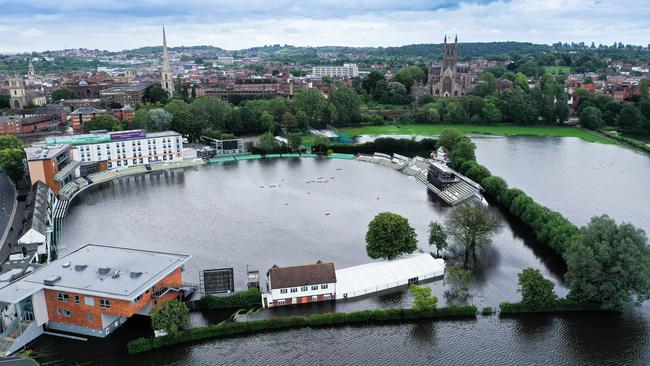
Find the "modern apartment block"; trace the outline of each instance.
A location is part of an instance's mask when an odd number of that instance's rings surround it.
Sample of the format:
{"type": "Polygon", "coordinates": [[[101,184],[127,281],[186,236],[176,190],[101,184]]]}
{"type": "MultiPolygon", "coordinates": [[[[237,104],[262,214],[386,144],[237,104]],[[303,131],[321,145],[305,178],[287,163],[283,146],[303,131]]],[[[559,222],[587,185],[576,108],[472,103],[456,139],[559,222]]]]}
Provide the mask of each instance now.
{"type": "Polygon", "coordinates": [[[129,130],[127,131],[113,132],[99,131],[89,134],[50,138],[46,140],[48,145],[73,145],[72,151],[74,159],[83,165],[98,162],[106,162],[107,169],[115,169],[158,162],[170,162],[182,159],[183,143],[181,134],[171,131],[147,133],[143,130],[129,130]]]}
{"type": "Polygon", "coordinates": [[[345,64],[342,66],[314,66],[312,72],[312,77],[320,77],[327,76],[335,78],[352,77],[357,77],[359,74],[358,66],[355,64],[345,64]]]}
{"type": "Polygon", "coordinates": [[[66,145],[53,144],[49,146],[37,146],[25,148],[27,162],[32,185],[40,181],[44,183],[54,191],[55,195],[67,183],[75,178],[77,169],[79,166],[78,161],[74,161],[70,147],[66,145]]]}
{"type": "Polygon", "coordinates": [[[0,354],[4,356],[12,354],[46,331],[62,331],[83,336],[105,337],[111,334],[130,317],[136,314],[149,315],[152,309],[166,302],[178,298],[183,293],[183,266],[191,257],[187,255],[90,244],[80,248],[61,258],[39,268],[20,279],[0,289],[0,354]]]}

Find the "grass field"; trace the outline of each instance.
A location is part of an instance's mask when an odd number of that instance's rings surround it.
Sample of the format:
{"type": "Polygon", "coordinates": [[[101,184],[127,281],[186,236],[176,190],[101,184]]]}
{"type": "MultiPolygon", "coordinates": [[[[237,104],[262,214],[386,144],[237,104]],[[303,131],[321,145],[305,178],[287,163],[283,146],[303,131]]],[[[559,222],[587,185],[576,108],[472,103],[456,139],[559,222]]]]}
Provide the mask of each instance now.
{"type": "Polygon", "coordinates": [[[499,125],[461,125],[439,124],[409,124],[400,126],[394,125],[372,126],[368,126],[345,128],[339,129],[348,133],[352,136],[367,135],[415,135],[432,136],[439,135],[444,129],[451,128],[457,128],[461,133],[474,134],[518,135],[541,136],[572,137],[580,138],[587,141],[608,144],[613,144],[610,141],[598,134],[590,132],[586,130],[574,127],[546,126],[499,125]]]}
{"type": "Polygon", "coordinates": [[[571,67],[569,66],[545,66],[544,68],[547,73],[565,74],[569,74],[571,71],[571,67]]]}

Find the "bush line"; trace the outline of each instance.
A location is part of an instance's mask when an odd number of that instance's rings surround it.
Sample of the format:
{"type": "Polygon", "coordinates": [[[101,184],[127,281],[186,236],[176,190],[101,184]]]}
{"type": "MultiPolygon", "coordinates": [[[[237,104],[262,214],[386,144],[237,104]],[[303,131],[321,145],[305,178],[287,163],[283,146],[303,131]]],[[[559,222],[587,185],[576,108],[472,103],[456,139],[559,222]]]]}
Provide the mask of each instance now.
{"type": "Polygon", "coordinates": [[[647,144],[637,140],[623,136],[617,133],[611,133],[607,131],[603,130],[597,131],[601,133],[608,137],[628,145],[645,152],[650,154],[650,148],[647,144]]]}
{"type": "Polygon", "coordinates": [[[473,305],[466,306],[454,306],[421,311],[401,308],[359,311],[350,313],[328,313],[305,316],[296,316],[266,319],[244,322],[230,322],[191,329],[178,335],[171,335],[154,338],[139,338],[131,341],[127,344],[128,352],[134,354],[181,343],[220,337],[234,336],[243,334],[303,327],[316,327],[346,325],[366,323],[383,323],[397,321],[404,321],[420,319],[447,318],[476,318],[477,308],[473,305]]]}
{"type": "Polygon", "coordinates": [[[200,299],[197,303],[199,309],[214,309],[237,308],[246,307],[261,306],[261,294],[259,289],[256,288],[252,288],[245,291],[233,294],[234,295],[220,297],[211,295],[207,295],[200,299]]]}
{"type": "Polygon", "coordinates": [[[612,311],[604,309],[598,304],[590,304],[580,303],[565,299],[560,299],[551,305],[542,307],[523,303],[515,303],[503,302],[499,305],[500,311],[500,316],[504,316],[529,313],[558,313],[565,312],[588,311],[612,311]]]}

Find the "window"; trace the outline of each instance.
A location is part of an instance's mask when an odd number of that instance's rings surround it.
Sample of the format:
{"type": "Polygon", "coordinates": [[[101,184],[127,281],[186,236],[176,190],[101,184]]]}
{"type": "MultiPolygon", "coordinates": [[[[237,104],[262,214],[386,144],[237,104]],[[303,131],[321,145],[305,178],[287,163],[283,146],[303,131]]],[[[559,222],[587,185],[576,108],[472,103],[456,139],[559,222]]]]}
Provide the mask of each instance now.
{"type": "Polygon", "coordinates": [[[74,298],[74,302],[75,304],[79,304],[80,302],[79,296],[77,295],[75,295],[74,298]]]}
{"type": "Polygon", "coordinates": [[[282,289],[280,291],[281,294],[286,294],[288,292],[286,288],[282,289]]]}
{"type": "Polygon", "coordinates": [[[100,299],[100,308],[103,308],[110,309],[111,305],[110,306],[110,301],[106,299],[100,299]]]}
{"type": "Polygon", "coordinates": [[[60,301],[65,302],[69,302],[70,298],[69,294],[62,293],[58,293],[57,296],[57,300],[60,301]]]}
{"type": "Polygon", "coordinates": [[[308,286],[302,286],[301,289],[301,291],[308,291],[308,286]]]}
{"type": "Polygon", "coordinates": [[[314,291],[314,290],[318,290],[318,286],[317,285],[313,285],[312,287],[311,285],[311,290],[314,291]]]}
{"type": "Polygon", "coordinates": [[[92,314],[88,314],[87,317],[87,319],[89,323],[93,321],[93,317],[92,314]]]}
{"type": "Polygon", "coordinates": [[[84,300],[85,305],[90,306],[95,306],[94,298],[92,297],[86,296],[85,295],[84,300]]]}
{"type": "Polygon", "coordinates": [[[142,295],[140,295],[136,297],[132,302],[134,304],[138,302],[142,299],[142,295]]]}
{"type": "Polygon", "coordinates": [[[312,302],[317,301],[318,301],[318,296],[312,296],[311,299],[312,302]]]}
{"type": "Polygon", "coordinates": [[[285,300],[281,299],[282,300],[278,300],[278,305],[285,305],[285,300]]]}
{"type": "Polygon", "coordinates": [[[410,284],[417,283],[418,281],[418,277],[416,277],[408,279],[408,284],[410,284]]]}
{"type": "Polygon", "coordinates": [[[71,311],[66,309],[62,309],[62,315],[67,318],[70,318],[72,315],[71,311]]]}
{"type": "Polygon", "coordinates": [[[321,289],[328,289],[328,284],[321,284],[321,289]]]}
{"type": "Polygon", "coordinates": [[[295,293],[299,290],[295,287],[293,288],[291,288],[291,293],[295,293]]]}

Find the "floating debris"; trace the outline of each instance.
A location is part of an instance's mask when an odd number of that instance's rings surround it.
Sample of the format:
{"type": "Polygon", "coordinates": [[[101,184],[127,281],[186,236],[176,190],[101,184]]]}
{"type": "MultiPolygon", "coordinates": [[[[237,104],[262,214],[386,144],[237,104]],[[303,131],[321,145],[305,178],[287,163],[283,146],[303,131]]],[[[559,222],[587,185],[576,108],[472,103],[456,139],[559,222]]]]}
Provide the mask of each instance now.
{"type": "Polygon", "coordinates": [[[273,188],[277,186],[274,185],[269,185],[269,188],[273,188]]]}
{"type": "Polygon", "coordinates": [[[286,179],[284,178],[280,181],[282,182],[286,179]]]}
{"type": "Polygon", "coordinates": [[[311,194],[311,192],[307,192],[307,194],[311,194]]]}
{"type": "Polygon", "coordinates": [[[342,168],[338,168],[335,170],[339,171],[344,170],[342,168]]]}
{"type": "Polygon", "coordinates": [[[285,203],[284,206],[287,206],[288,204],[289,203],[285,203]]]}
{"type": "Polygon", "coordinates": [[[264,186],[262,185],[259,186],[260,188],[264,188],[264,186]]]}
{"type": "Polygon", "coordinates": [[[381,198],[379,197],[375,198],[378,200],[381,198]]]}
{"type": "Polygon", "coordinates": [[[327,216],[331,215],[330,214],[329,212],[324,214],[327,216]]]}
{"type": "Polygon", "coordinates": [[[329,178],[331,179],[335,179],[335,177],[333,176],[331,177],[329,178]]]}

